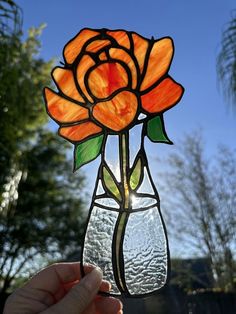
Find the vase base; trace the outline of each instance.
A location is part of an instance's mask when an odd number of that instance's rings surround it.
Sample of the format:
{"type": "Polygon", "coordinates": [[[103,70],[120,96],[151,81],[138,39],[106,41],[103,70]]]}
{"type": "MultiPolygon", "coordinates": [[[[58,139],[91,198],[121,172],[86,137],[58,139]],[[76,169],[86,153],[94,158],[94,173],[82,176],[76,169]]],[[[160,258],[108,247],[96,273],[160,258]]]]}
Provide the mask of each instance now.
{"type": "Polygon", "coordinates": [[[167,239],[160,212],[156,202],[154,206],[138,211],[133,211],[128,214],[126,227],[122,243],[122,257],[123,263],[122,270],[124,286],[124,291],[121,291],[119,283],[117,285],[117,274],[114,275],[115,270],[113,249],[114,249],[112,241],[119,213],[115,208],[107,209],[94,205],[92,208],[84,242],[82,263],[87,263],[95,265],[101,268],[103,272],[103,278],[111,283],[112,287],[109,295],[121,295],[133,297],[144,296],[154,292],[160,289],[166,284],[168,275],[168,266],[169,260],[167,239]]]}

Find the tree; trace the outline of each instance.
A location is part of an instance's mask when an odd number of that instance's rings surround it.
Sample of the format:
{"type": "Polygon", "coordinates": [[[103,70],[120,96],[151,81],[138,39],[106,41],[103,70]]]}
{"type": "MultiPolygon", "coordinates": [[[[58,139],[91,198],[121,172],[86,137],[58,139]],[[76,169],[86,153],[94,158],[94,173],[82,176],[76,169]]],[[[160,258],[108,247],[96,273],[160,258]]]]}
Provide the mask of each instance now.
{"type": "Polygon", "coordinates": [[[83,188],[84,184],[84,175],[71,175],[72,166],[67,154],[68,144],[46,128],[47,118],[42,97],[42,90],[44,86],[50,84],[50,70],[53,62],[46,62],[38,57],[40,45],[39,37],[42,28],[30,30],[27,38],[23,43],[21,37],[21,10],[12,0],[0,0],[0,43],[0,96],[1,102],[0,127],[1,131],[0,146],[0,297],[16,281],[26,277],[34,268],[39,268],[50,260],[65,259],[67,255],[79,252],[82,236],[84,220],[83,212],[84,204],[83,188]]]}
{"type": "Polygon", "coordinates": [[[67,160],[66,151],[66,144],[50,132],[41,130],[34,145],[24,152],[24,157],[21,159],[22,163],[12,176],[17,183],[11,182],[6,186],[0,213],[0,275],[0,285],[2,285],[2,293],[6,291],[17,276],[22,275],[27,269],[32,268],[32,261],[37,263],[37,258],[45,257],[45,260],[66,259],[68,254],[79,253],[82,238],[84,218],[82,210],[84,206],[84,196],[81,192],[84,184],[84,179],[81,175],[71,176],[71,163],[67,160]]]}
{"type": "Polygon", "coordinates": [[[232,104],[236,109],[236,11],[234,11],[231,20],[228,24],[222,35],[222,46],[219,54],[217,60],[217,69],[218,77],[221,83],[224,93],[226,97],[232,104]]]}
{"type": "Polygon", "coordinates": [[[0,127],[1,131],[0,146],[1,153],[0,164],[0,196],[2,191],[1,189],[6,182],[6,179],[11,171],[11,168],[15,168],[22,151],[37,133],[37,129],[44,123],[46,123],[47,119],[42,101],[42,89],[45,85],[50,84],[50,78],[49,74],[52,66],[52,61],[46,62],[38,57],[40,46],[39,37],[43,27],[37,29],[33,28],[29,31],[28,37],[23,43],[21,39],[21,9],[12,1],[0,0],[0,24],[1,28],[0,35],[0,69],[0,97],[1,101],[0,114],[0,127]]]}
{"type": "Polygon", "coordinates": [[[209,258],[212,272],[215,280],[215,286],[231,290],[235,289],[235,262],[233,253],[235,249],[236,205],[236,152],[226,147],[222,146],[218,149],[218,157],[207,160],[204,154],[202,136],[195,134],[186,137],[177,153],[170,156],[169,160],[170,170],[165,175],[167,187],[170,195],[172,195],[170,203],[168,205],[170,218],[171,216],[173,220],[172,226],[172,235],[180,240],[185,250],[190,249],[199,255],[209,258]]]}

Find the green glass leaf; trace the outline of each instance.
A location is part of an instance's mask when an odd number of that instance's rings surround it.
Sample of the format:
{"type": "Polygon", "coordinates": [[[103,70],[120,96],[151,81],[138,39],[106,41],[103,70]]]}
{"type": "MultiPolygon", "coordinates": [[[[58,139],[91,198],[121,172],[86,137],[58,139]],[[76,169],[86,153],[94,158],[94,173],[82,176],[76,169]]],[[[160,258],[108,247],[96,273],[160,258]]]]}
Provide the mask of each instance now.
{"type": "Polygon", "coordinates": [[[139,184],[141,179],[142,169],[142,165],[141,158],[139,158],[136,163],[131,174],[130,179],[130,186],[132,190],[135,190],[139,184]]]}
{"type": "Polygon", "coordinates": [[[168,137],[165,130],[163,117],[161,116],[156,116],[148,121],[147,124],[147,135],[150,140],[154,142],[159,142],[169,144],[173,144],[168,137]]]}
{"type": "Polygon", "coordinates": [[[121,200],[121,195],[117,184],[111,174],[105,166],[103,168],[103,180],[105,185],[109,192],[115,196],[120,202],[121,200]]]}
{"type": "Polygon", "coordinates": [[[80,167],[87,163],[88,163],[93,160],[100,154],[103,141],[104,135],[100,135],[90,139],[82,143],[75,146],[74,155],[74,171],[78,170],[80,167]]]}

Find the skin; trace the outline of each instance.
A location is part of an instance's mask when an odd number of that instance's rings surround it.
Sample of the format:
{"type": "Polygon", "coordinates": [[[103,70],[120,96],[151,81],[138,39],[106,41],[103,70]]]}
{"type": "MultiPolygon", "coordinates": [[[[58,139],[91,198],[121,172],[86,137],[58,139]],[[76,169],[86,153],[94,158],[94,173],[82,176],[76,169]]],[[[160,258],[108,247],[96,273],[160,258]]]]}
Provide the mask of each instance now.
{"type": "Polygon", "coordinates": [[[22,287],[16,290],[7,300],[3,314],[37,314],[35,313],[45,314],[122,314],[122,304],[118,299],[111,297],[105,297],[96,294],[99,290],[105,292],[109,291],[111,287],[109,282],[102,280],[102,273],[100,269],[90,265],[85,266],[85,270],[86,276],[81,280],[80,263],[62,263],[58,264],[54,264],[44,269],[37,274],[27,283],[22,287]]]}

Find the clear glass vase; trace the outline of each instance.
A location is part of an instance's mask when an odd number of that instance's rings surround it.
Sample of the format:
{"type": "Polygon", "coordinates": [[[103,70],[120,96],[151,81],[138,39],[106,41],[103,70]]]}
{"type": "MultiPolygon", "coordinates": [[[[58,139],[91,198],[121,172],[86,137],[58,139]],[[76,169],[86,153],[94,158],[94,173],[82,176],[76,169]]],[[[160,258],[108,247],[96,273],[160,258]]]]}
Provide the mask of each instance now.
{"type": "Polygon", "coordinates": [[[111,295],[140,296],[146,295],[162,288],[167,283],[169,268],[169,253],[166,232],[160,209],[160,203],[157,191],[151,177],[144,148],[143,137],[138,135],[138,126],[132,130],[119,135],[109,135],[106,140],[105,150],[102,154],[100,165],[84,239],[82,254],[82,264],[89,263],[99,266],[103,270],[104,278],[112,284],[111,295]],[[136,140],[140,137],[140,141],[136,140]]]}

